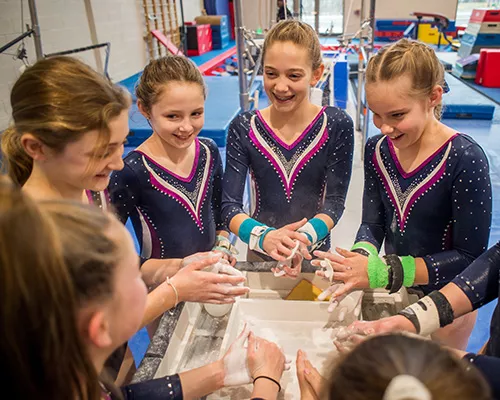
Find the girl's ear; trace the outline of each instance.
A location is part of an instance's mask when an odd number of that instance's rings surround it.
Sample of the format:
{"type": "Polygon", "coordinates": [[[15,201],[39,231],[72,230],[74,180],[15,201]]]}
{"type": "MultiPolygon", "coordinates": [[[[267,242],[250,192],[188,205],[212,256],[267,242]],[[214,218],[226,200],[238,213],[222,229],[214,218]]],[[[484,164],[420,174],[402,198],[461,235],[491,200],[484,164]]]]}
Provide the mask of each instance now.
{"type": "Polygon", "coordinates": [[[150,118],[149,113],[145,108],[141,101],[139,100],[137,100],[137,105],[140,112],[145,118],[149,120],[150,118]]]}
{"type": "Polygon", "coordinates": [[[105,348],[110,347],[113,343],[110,331],[110,326],[105,314],[104,310],[99,310],[94,312],[89,316],[86,329],[87,335],[87,339],[95,346],[99,348],[105,348]]]}
{"type": "Polygon", "coordinates": [[[324,69],[325,69],[324,64],[322,64],[315,70],[313,70],[313,74],[312,77],[310,84],[311,87],[313,87],[316,85],[323,75],[324,69]]]}
{"type": "Polygon", "coordinates": [[[430,105],[431,107],[435,107],[442,102],[443,89],[441,85],[435,85],[432,90],[431,92],[430,99],[430,105]]]}
{"type": "Polygon", "coordinates": [[[30,133],[26,133],[21,136],[21,144],[27,154],[34,160],[45,160],[47,156],[48,150],[47,146],[44,145],[37,137],[30,133]]]}

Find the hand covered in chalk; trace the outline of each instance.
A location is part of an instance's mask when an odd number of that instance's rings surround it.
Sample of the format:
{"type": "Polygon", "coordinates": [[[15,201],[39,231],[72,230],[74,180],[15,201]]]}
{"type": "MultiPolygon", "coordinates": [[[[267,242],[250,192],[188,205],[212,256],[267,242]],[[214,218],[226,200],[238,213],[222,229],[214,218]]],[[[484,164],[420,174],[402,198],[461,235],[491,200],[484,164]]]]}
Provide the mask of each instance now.
{"type": "MultiPolygon", "coordinates": [[[[241,271],[235,268],[231,265],[230,265],[228,261],[222,258],[216,263],[206,268],[205,267],[205,271],[214,273],[219,274],[223,274],[232,276],[243,277],[244,279],[245,275],[241,271]]],[[[243,282],[242,282],[237,285],[243,286],[243,282]]]]}
{"type": "Polygon", "coordinates": [[[310,362],[307,358],[306,353],[298,349],[296,361],[296,369],[301,395],[301,400],[316,400],[320,398],[321,391],[326,383],[324,379],[319,372],[310,362]]]}
{"type": "MultiPolygon", "coordinates": [[[[263,250],[271,257],[278,261],[285,261],[291,254],[296,245],[296,241],[302,243],[306,246],[311,245],[305,234],[295,231],[307,223],[307,219],[305,219],[286,225],[281,228],[269,231],[265,236],[263,240],[263,250]]],[[[301,249],[303,256],[307,259],[312,259],[306,247],[301,249]]]]}
{"type": "Polygon", "coordinates": [[[317,275],[321,276],[330,281],[332,284],[318,296],[318,300],[322,301],[330,297],[330,304],[327,311],[331,313],[336,310],[336,315],[331,317],[339,321],[343,321],[346,315],[352,313],[357,318],[361,314],[362,300],[364,292],[361,290],[355,290],[349,293],[345,293],[345,284],[341,282],[336,282],[333,280],[334,274],[332,263],[329,259],[325,259],[321,260],[314,260],[316,265],[322,269],[317,271],[317,275]]]}
{"type": "Polygon", "coordinates": [[[281,349],[276,344],[255,336],[245,324],[244,329],[230,347],[222,359],[225,371],[224,386],[236,386],[251,383],[256,376],[265,375],[280,381],[284,369],[288,369],[289,365],[281,349]]]}
{"type": "Polygon", "coordinates": [[[274,379],[279,382],[284,370],[290,368],[290,361],[286,360],[285,356],[281,348],[276,344],[256,336],[252,333],[250,333],[248,338],[248,365],[251,377],[253,379],[259,376],[266,376],[274,379]]]}
{"type": "Polygon", "coordinates": [[[290,255],[283,261],[278,261],[276,268],[272,268],[272,273],[273,271],[275,277],[285,276],[290,278],[295,279],[300,275],[302,264],[303,256],[301,252],[301,246],[302,248],[306,245],[301,244],[300,242],[296,242],[296,244],[290,255]]]}
{"type": "Polygon", "coordinates": [[[225,374],[224,377],[224,386],[236,386],[251,383],[252,379],[247,360],[247,344],[250,331],[246,324],[243,330],[227,351],[222,360],[224,367],[225,374]]]}
{"type": "Polygon", "coordinates": [[[178,291],[179,301],[186,301],[217,304],[221,304],[234,303],[234,297],[240,296],[245,294],[250,290],[245,287],[240,287],[245,280],[244,276],[238,271],[229,265],[223,267],[217,266],[221,261],[221,256],[211,252],[206,253],[198,253],[183,260],[181,269],[169,280],[178,291]],[[214,268],[215,265],[217,270],[224,269],[226,272],[231,270],[231,274],[225,273],[217,273],[207,272],[206,269],[214,268]]]}
{"type": "Polygon", "coordinates": [[[332,336],[334,340],[334,343],[340,352],[350,351],[355,346],[368,337],[372,335],[376,335],[394,332],[399,332],[403,331],[415,333],[414,325],[406,318],[400,315],[380,319],[376,321],[356,321],[347,327],[343,327],[332,330],[332,336]]]}
{"type": "MultiPolygon", "coordinates": [[[[328,260],[332,270],[330,280],[340,281],[346,284],[336,291],[336,297],[346,294],[355,289],[365,289],[370,287],[368,276],[368,258],[358,253],[339,248],[336,248],[337,255],[330,252],[314,251],[314,255],[320,259],[312,261],[312,265],[320,267],[322,260],[328,260]]],[[[323,272],[317,271],[318,275],[326,277],[323,272]]]]}
{"type": "Polygon", "coordinates": [[[363,295],[364,294],[363,290],[357,290],[338,296],[336,294],[337,292],[342,291],[345,285],[342,283],[334,283],[317,297],[321,302],[330,296],[328,312],[332,313],[336,313],[335,319],[339,321],[344,321],[346,315],[351,314],[356,318],[358,318],[361,312],[363,295]]]}

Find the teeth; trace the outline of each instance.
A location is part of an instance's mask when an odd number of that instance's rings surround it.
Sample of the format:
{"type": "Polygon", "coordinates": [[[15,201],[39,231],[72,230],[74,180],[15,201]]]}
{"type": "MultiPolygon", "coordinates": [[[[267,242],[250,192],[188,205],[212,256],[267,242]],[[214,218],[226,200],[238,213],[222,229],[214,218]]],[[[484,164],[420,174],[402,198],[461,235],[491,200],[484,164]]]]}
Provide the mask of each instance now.
{"type": "Polygon", "coordinates": [[[285,101],[291,99],[293,96],[282,97],[275,94],[275,96],[278,100],[283,101],[285,101]]]}

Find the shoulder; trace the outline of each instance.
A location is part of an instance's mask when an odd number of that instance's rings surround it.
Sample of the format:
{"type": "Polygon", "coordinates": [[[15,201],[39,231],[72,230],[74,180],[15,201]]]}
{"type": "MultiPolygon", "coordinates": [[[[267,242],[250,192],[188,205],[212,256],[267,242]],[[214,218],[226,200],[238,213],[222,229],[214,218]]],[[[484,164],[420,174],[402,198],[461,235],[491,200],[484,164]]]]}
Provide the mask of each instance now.
{"type": "Polygon", "coordinates": [[[111,175],[111,183],[117,185],[119,181],[122,182],[126,181],[128,183],[139,178],[137,177],[140,176],[140,172],[144,170],[144,165],[141,159],[142,158],[142,154],[134,150],[127,154],[123,161],[124,161],[124,165],[122,169],[118,171],[114,171],[111,175]]]}
{"type": "Polygon", "coordinates": [[[244,131],[248,130],[249,125],[252,118],[254,116],[257,114],[256,110],[253,110],[241,113],[234,118],[233,119],[230,124],[230,128],[232,128],[239,131],[243,130],[244,131]]]}
{"type": "Polygon", "coordinates": [[[200,137],[199,139],[200,143],[201,144],[205,145],[212,156],[212,157],[217,158],[215,159],[220,158],[220,153],[219,149],[217,145],[213,139],[204,137],[200,137]]]}
{"type": "Polygon", "coordinates": [[[199,137],[198,141],[199,139],[200,144],[204,144],[209,149],[211,153],[218,153],[218,148],[214,140],[210,138],[204,137],[199,137]]]}
{"type": "Polygon", "coordinates": [[[334,121],[339,126],[348,127],[352,129],[353,123],[352,119],[346,111],[334,106],[328,106],[324,108],[324,113],[328,119],[334,121]]]}
{"type": "Polygon", "coordinates": [[[124,158],[124,162],[125,166],[129,166],[129,167],[133,168],[133,166],[137,165],[138,161],[142,159],[143,154],[140,152],[136,150],[131,150],[124,158]]]}
{"type": "Polygon", "coordinates": [[[462,133],[458,133],[452,140],[452,156],[456,157],[459,161],[457,162],[461,163],[470,164],[470,163],[489,164],[485,153],[482,147],[472,138],[468,135],[462,133]]]}
{"type": "Polygon", "coordinates": [[[372,154],[375,150],[376,147],[380,140],[386,137],[382,134],[377,134],[379,135],[375,135],[368,138],[365,145],[365,154],[372,154]]]}
{"type": "Polygon", "coordinates": [[[479,151],[484,154],[484,150],[482,148],[473,138],[466,134],[462,133],[458,133],[452,140],[452,146],[458,151],[464,152],[465,151],[479,151]]]}

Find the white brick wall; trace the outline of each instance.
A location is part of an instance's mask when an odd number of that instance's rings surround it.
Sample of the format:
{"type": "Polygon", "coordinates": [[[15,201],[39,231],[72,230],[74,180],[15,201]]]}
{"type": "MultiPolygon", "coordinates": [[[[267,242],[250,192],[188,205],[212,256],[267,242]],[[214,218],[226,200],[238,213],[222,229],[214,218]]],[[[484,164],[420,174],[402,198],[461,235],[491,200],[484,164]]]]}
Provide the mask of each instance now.
{"type": "MultiPolygon", "coordinates": [[[[142,70],[146,62],[146,52],[143,36],[142,0],[89,0],[93,11],[98,43],[111,42],[109,69],[110,76],[115,82],[124,79],[142,70]]],[[[44,54],[92,45],[91,35],[84,0],[38,0],[36,2],[44,54]]],[[[26,23],[31,24],[28,1],[24,0],[24,24],[21,24],[21,0],[0,0],[0,45],[6,44],[22,32],[26,23]]],[[[0,55],[0,131],[7,127],[11,114],[9,95],[11,87],[20,74],[21,61],[13,59],[11,55],[0,55]]],[[[96,59],[93,51],[79,53],[74,55],[96,69],[96,59]]],[[[32,38],[26,38],[25,42],[30,63],[36,60],[32,38]]],[[[17,45],[7,51],[11,54],[16,53],[17,45]]],[[[104,50],[100,50],[103,64],[104,62],[104,50]]]]}

